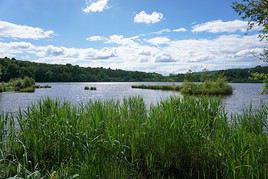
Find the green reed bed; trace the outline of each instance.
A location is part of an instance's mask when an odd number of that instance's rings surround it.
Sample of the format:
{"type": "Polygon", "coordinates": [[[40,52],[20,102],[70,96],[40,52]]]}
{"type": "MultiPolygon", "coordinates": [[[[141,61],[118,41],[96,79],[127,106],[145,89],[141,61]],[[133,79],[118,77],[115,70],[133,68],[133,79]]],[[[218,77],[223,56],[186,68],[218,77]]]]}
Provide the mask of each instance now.
{"type": "Polygon", "coordinates": [[[177,85],[146,85],[142,84],[144,85],[132,85],[132,88],[145,89],[161,90],[174,91],[180,91],[181,87],[177,85]]]}
{"type": "Polygon", "coordinates": [[[11,79],[8,83],[0,83],[0,94],[1,92],[12,91],[19,92],[30,93],[35,92],[35,83],[34,79],[28,77],[24,77],[24,78],[11,79]]]}
{"type": "Polygon", "coordinates": [[[173,97],[147,109],[142,98],[136,97],[126,99],[122,102],[110,101],[103,102],[97,101],[76,107],[68,103],[61,103],[50,99],[46,99],[13,117],[5,115],[0,118],[1,151],[0,160],[0,178],[14,177],[29,178],[111,178],[115,179],[120,178],[268,178],[268,147],[267,124],[268,108],[265,104],[257,110],[250,108],[240,115],[234,115],[229,120],[224,110],[220,106],[220,100],[215,98],[199,98],[187,97],[181,98],[173,97]],[[20,125],[19,130],[15,126],[14,120],[20,125]]]}
{"type": "Polygon", "coordinates": [[[181,93],[187,95],[230,95],[233,93],[232,86],[227,83],[220,83],[211,81],[207,81],[203,83],[198,83],[186,82],[181,85],[181,93]]]}
{"type": "Polygon", "coordinates": [[[204,82],[200,83],[188,82],[184,82],[180,85],[174,85],[176,84],[170,85],[143,85],[145,84],[139,85],[133,85],[132,88],[146,89],[159,90],[176,91],[180,91],[182,94],[187,95],[230,95],[233,93],[232,86],[226,82],[225,78],[223,76],[219,76],[217,79],[211,80],[205,80],[204,82]]]}

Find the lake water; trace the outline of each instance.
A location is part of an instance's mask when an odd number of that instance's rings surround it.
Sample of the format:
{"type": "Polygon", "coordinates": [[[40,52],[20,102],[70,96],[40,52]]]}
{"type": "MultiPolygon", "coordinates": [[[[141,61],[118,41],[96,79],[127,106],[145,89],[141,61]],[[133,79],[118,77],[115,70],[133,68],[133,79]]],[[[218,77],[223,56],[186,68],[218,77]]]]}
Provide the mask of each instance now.
{"type": "MultiPolygon", "coordinates": [[[[156,90],[134,89],[131,88],[131,85],[144,84],[148,84],[152,85],[157,84],[175,84],[173,83],[136,83],[131,83],[43,83],[40,85],[49,85],[53,88],[47,89],[36,89],[35,93],[20,93],[10,92],[0,93],[0,113],[5,112],[16,112],[20,108],[25,108],[29,105],[34,103],[45,97],[49,97],[55,99],[63,101],[65,100],[77,105],[81,103],[85,103],[90,100],[121,100],[125,97],[134,96],[139,96],[143,98],[147,106],[149,106],[158,102],[171,96],[181,96],[180,92],[162,91],[156,90]],[[98,89],[95,91],[88,91],[84,90],[84,86],[94,86],[98,89]]],[[[226,109],[229,113],[234,112],[241,112],[243,108],[251,103],[252,105],[256,107],[264,102],[268,103],[268,96],[262,95],[257,94],[261,88],[261,84],[232,84],[233,88],[233,95],[227,96],[223,98],[222,103],[226,109]]]]}

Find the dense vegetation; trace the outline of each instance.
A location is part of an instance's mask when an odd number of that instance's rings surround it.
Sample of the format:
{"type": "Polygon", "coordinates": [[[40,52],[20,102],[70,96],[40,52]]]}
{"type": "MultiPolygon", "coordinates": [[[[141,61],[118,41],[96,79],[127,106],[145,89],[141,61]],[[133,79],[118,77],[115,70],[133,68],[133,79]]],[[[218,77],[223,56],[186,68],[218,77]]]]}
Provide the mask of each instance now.
{"type": "Polygon", "coordinates": [[[224,74],[225,77],[228,82],[237,83],[249,83],[262,82],[262,80],[261,79],[257,79],[251,78],[253,72],[254,73],[261,73],[268,74],[268,66],[264,67],[258,66],[254,68],[238,69],[221,70],[217,71],[209,71],[197,72],[182,74],[174,75],[170,75],[170,78],[172,78],[176,79],[181,82],[185,80],[187,78],[189,78],[189,81],[202,82],[208,79],[216,79],[219,75],[224,74]]]}
{"type": "Polygon", "coordinates": [[[226,82],[224,77],[220,76],[215,80],[206,80],[202,83],[184,82],[181,86],[181,92],[182,94],[191,95],[228,95],[232,94],[233,90],[232,91],[232,86],[230,85],[226,82]]]}
{"type": "Polygon", "coordinates": [[[216,80],[207,79],[202,83],[196,83],[188,81],[186,81],[180,85],[174,85],[176,84],[170,85],[133,85],[132,88],[148,89],[159,90],[179,91],[183,94],[186,95],[228,95],[232,94],[232,86],[227,83],[225,79],[221,74],[216,80]]]}
{"type": "MultiPolygon", "coordinates": [[[[6,58],[0,58],[0,80],[7,82],[13,78],[22,78],[26,76],[33,78],[37,82],[94,82],[103,81],[107,82],[112,81],[123,81],[127,82],[132,81],[161,81],[182,82],[190,74],[182,74],[165,76],[155,73],[134,72],[128,71],[119,70],[115,70],[100,68],[80,67],[76,64],[75,66],[70,64],[64,65],[56,65],[40,63],[37,63],[6,58]]],[[[268,67],[263,67],[257,66],[256,68],[248,69],[236,69],[216,71],[206,72],[191,73],[192,80],[197,82],[204,81],[204,77],[207,76],[210,78],[217,78],[218,75],[223,73],[228,81],[229,82],[261,82],[261,80],[250,79],[251,72],[268,73],[268,67]]]]}
{"type": "Polygon", "coordinates": [[[11,79],[8,83],[1,83],[0,86],[0,92],[10,91],[25,92],[34,92],[36,87],[35,86],[35,82],[32,78],[26,77],[24,78],[11,79]]]}
{"type": "Polygon", "coordinates": [[[28,76],[34,79],[38,82],[92,82],[103,81],[107,82],[112,81],[163,81],[164,77],[161,75],[156,73],[134,72],[119,70],[115,70],[100,68],[95,68],[87,67],[88,68],[81,67],[77,66],[79,65],[74,66],[70,64],[64,65],[53,65],[41,63],[35,63],[27,61],[23,61],[12,59],[5,58],[0,60],[0,66],[2,73],[2,80],[6,82],[13,78],[18,78],[28,76]]]}
{"type": "Polygon", "coordinates": [[[212,98],[195,98],[191,97],[179,98],[173,97],[147,109],[142,98],[132,98],[126,99],[121,103],[113,101],[99,102],[90,102],[82,106],[73,106],[67,102],[63,103],[47,99],[31,107],[15,116],[4,115],[0,117],[0,178],[6,178],[14,176],[25,178],[39,178],[43,176],[47,178],[111,178],[115,179],[122,178],[266,178],[268,174],[268,136],[267,132],[268,106],[264,105],[257,110],[249,109],[240,115],[235,115],[228,119],[225,111],[220,106],[220,100],[212,98]]]}

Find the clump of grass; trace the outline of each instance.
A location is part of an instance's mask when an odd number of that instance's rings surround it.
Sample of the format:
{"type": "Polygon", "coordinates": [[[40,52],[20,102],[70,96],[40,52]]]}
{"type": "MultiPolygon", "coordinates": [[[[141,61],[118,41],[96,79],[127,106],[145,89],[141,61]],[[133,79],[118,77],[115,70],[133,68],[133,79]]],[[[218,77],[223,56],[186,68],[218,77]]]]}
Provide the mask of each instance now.
{"type": "Polygon", "coordinates": [[[23,88],[16,90],[16,91],[24,93],[31,93],[35,92],[35,87],[34,86],[30,86],[30,87],[23,88]]]}
{"type": "Polygon", "coordinates": [[[92,101],[80,106],[74,106],[67,102],[63,103],[49,99],[45,99],[12,117],[12,116],[0,117],[0,134],[5,134],[4,140],[1,140],[0,178],[16,177],[27,178],[31,173],[35,176],[64,178],[182,178],[264,178],[268,176],[267,166],[268,162],[268,142],[267,126],[268,108],[265,104],[258,110],[245,111],[242,115],[235,115],[228,119],[224,110],[220,106],[220,100],[216,98],[201,97],[199,98],[187,96],[183,98],[173,97],[147,109],[142,98],[137,97],[125,99],[121,103],[117,101],[92,101]],[[15,128],[14,121],[18,121],[20,128],[15,128]],[[3,122],[6,127],[2,127],[3,122]]]}
{"type": "Polygon", "coordinates": [[[132,88],[147,89],[160,90],[175,91],[180,91],[181,87],[178,85],[146,85],[142,84],[144,85],[132,85],[132,88]]]}
{"type": "Polygon", "coordinates": [[[191,95],[228,95],[232,94],[232,86],[227,83],[224,78],[224,77],[219,76],[217,80],[207,80],[200,84],[191,82],[184,82],[181,86],[181,92],[182,94],[191,95]]]}
{"type": "Polygon", "coordinates": [[[96,87],[91,87],[85,86],[84,89],[87,90],[96,90],[96,87]]]}

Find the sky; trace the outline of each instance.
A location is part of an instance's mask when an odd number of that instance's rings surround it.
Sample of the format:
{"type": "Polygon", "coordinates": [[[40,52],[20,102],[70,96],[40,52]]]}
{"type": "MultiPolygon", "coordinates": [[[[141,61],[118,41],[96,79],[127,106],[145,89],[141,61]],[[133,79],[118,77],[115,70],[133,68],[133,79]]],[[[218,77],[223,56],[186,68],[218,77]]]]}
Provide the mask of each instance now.
{"type": "Polygon", "coordinates": [[[101,67],[136,71],[155,72],[166,75],[171,74],[183,73],[189,70],[195,71],[253,67],[265,64],[257,57],[267,43],[258,40],[258,33],[261,27],[256,26],[251,31],[247,31],[247,22],[241,20],[231,7],[233,0],[189,0],[185,1],[179,0],[53,0],[0,0],[0,57],[13,57],[19,60],[24,60],[54,64],[70,64],[88,67],[101,67]]]}

